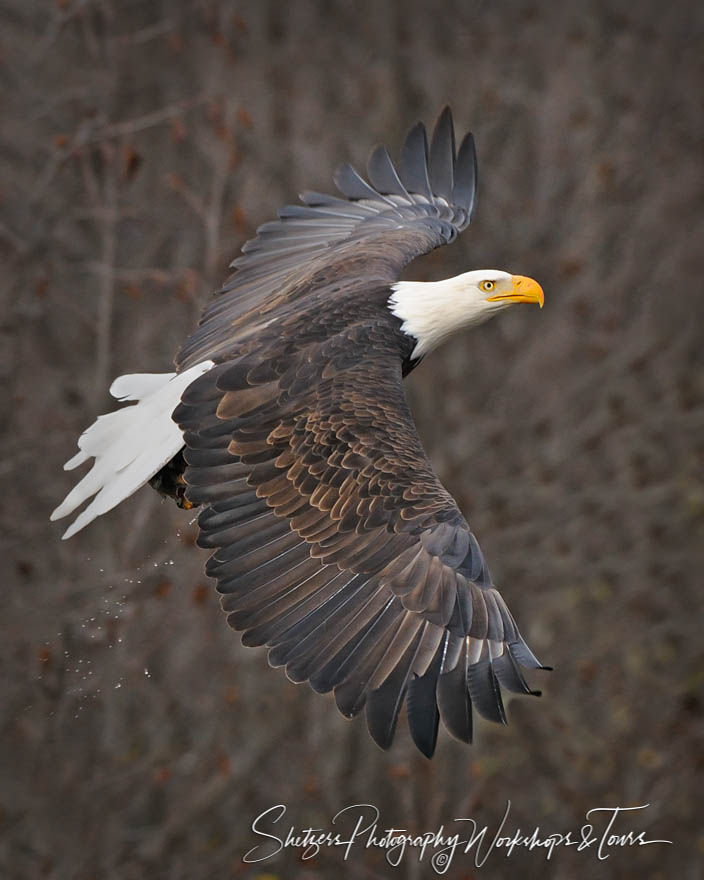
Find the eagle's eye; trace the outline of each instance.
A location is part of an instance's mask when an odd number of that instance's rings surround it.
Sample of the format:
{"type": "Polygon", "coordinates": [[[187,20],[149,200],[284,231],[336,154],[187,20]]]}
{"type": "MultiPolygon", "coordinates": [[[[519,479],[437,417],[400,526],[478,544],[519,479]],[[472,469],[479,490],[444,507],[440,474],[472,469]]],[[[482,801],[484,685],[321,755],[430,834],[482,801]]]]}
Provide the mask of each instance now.
{"type": "Polygon", "coordinates": [[[485,280],[480,283],[480,289],[486,292],[491,292],[496,286],[494,281],[490,280],[485,280]]]}

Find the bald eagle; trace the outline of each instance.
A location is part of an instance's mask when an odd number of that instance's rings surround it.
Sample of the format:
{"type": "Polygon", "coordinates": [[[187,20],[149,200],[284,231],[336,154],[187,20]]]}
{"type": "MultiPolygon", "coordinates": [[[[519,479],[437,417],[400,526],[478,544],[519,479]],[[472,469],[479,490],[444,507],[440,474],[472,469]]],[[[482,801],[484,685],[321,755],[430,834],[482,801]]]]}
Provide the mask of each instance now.
{"type": "Polygon", "coordinates": [[[121,376],[109,390],[116,399],[136,402],[100,418],[78,438],[79,452],[64,466],[69,470],[93,457],[93,466],[51,516],[62,518],[93,498],[62,537],[68,538],[148,482],[186,507],[198,507],[199,545],[212,551],[205,570],[215,580],[228,621],[248,646],[269,646],[269,663],[321,693],[333,692],[338,708],[348,718],[364,711],[370,734],[380,747],[389,748],[404,701],[412,739],[425,756],[434,755],[440,718],[452,736],[469,743],[472,738],[472,708],[493,722],[507,722],[500,689],[532,694],[520,667],[543,668],[529,648],[491,577],[481,549],[452,496],[439,481],[422,446],[404,394],[403,378],[452,332],[481,323],[515,303],[543,303],[542,287],[530,278],[493,269],[473,270],[447,280],[427,283],[397,280],[402,269],[415,257],[450,242],[469,224],[474,209],[477,176],[474,140],[468,133],[457,151],[451,112],[444,108],[429,143],[422,122],[410,129],[396,167],[384,146],[372,150],[367,181],[347,164],[333,178],[343,197],[307,192],[260,228],[233,264],[234,272],[204,310],[201,321],[177,354],[175,373],[121,376]]]}

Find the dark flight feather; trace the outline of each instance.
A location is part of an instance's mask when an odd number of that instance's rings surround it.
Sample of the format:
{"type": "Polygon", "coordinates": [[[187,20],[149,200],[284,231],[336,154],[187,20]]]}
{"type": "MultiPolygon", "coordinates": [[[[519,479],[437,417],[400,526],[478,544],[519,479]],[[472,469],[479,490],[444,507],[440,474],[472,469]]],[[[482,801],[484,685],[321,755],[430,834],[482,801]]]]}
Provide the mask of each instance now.
{"type": "Polygon", "coordinates": [[[455,144],[454,129],[450,107],[445,107],[435,125],[430,148],[429,173],[432,192],[443,197],[450,203],[453,198],[455,155],[455,144]]]}
{"type": "Polygon", "coordinates": [[[386,147],[380,145],[373,150],[368,161],[368,173],[371,183],[382,194],[401,196],[405,201],[411,201],[409,194],[400,179],[386,147]]]}
{"type": "Polygon", "coordinates": [[[459,148],[455,169],[453,192],[453,199],[455,203],[463,208],[466,213],[466,222],[469,223],[474,213],[478,180],[477,160],[474,139],[470,132],[464,138],[459,148]]]}
{"type": "Polygon", "coordinates": [[[437,687],[449,634],[446,632],[429,666],[423,674],[415,677],[410,681],[408,689],[407,709],[409,728],[412,738],[417,747],[426,757],[431,758],[435,752],[440,718],[437,702],[437,687]]]}
{"type": "Polygon", "coordinates": [[[421,195],[430,200],[434,199],[428,175],[428,146],[425,126],[419,122],[409,132],[402,148],[400,159],[400,176],[408,192],[421,195]]]}
{"type": "Polygon", "coordinates": [[[419,626],[411,641],[407,646],[403,655],[388,676],[379,687],[370,692],[366,700],[365,712],[368,729],[375,742],[383,749],[388,749],[392,744],[397,722],[406,694],[409,679],[412,674],[413,664],[423,637],[423,629],[419,626]]]}

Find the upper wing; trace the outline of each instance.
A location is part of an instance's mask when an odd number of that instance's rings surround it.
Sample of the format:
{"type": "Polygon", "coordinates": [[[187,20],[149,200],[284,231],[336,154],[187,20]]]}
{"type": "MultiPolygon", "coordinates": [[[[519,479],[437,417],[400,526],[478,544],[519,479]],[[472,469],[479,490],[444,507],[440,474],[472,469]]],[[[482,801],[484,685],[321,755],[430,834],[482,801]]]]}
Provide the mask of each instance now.
{"type": "Polygon", "coordinates": [[[287,206],[279,211],[279,219],[261,226],[256,237],[243,246],[243,254],[232,263],[236,270],[204,311],[198,329],[187,339],[176,360],[179,371],[208,359],[219,360],[230,350],[235,340],[250,338],[282,311],[300,306],[300,300],[331,278],[394,282],[405,265],[414,258],[453,240],[469,223],[474,207],[477,175],[474,142],[470,133],[465,136],[456,155],[453,123],[449,108],[445,108],[437,121],[429,149],[425,129],[421,122],[411,129],[402,148],[398,171],[384,146],[374,149],[367,164],[371,186],[349,165],[341,166],[334,179],[345,199],[308,191],[300,196],[304,204],[287,206]]]}
{"type": "Polygon", "coordinates": [[[492,720],[505,721],[499,683],[512,690],[530,692],[517,664],[540,666],[520,636],[512,616],[491,581],[481,550],[455,503],[434,474],[417,435],[403,392],[400,358],[388,348],[388,327],[367,320],[323,341],[313,342],[290,358],[281,358],[277,346],[214,367],[188,387],[174,417],[185,433],[187,498],[205,506],[199,517],[200,545],[214,549],[206,571],[215,578],[231,626],[243,631],[246,645],[269,645],[271,665],[283,665],[293,681],[307,680],[319,692],[333,690],[340,710],[350,717],[365,707],[370,733],[383,748],[391,743],[398,714],[407,694],[412,736],[425,755],[434,752],[439,717],[454,736],[469,742],[472,736],[471,705],[492,720]]]}

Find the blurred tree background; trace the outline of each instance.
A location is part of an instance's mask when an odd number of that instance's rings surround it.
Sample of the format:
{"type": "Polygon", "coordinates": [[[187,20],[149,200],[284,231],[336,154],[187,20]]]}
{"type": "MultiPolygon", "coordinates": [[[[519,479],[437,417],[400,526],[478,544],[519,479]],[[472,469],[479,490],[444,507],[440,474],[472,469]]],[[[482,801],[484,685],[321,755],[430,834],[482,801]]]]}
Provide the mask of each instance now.
{"type": "MultiPolygon", "coordinates": [[[[6,400],[2,459],[4,588],[0,628],[3,765],[0,778],[0,872],[5,879],[110,880],[228,878],[429,877],[432,871],[409,855],[393,873],[379,852],[356,850],[345,864],[337,850],[303,863],[292,850],[254,867],[241,861],[256,840],[248,826],[260,811],[282,802],[296,827],[328,827],[332,814],[349,803],[374,803],[382,812],[381,825],[431,831],[461,815],[495,827],[512,800],[508,828],[577,829],[592,806],[652,804],[644,814],[622,824],[675,844],[625,849],[598,863],[593,851],[526,852],[489,858],[482,875],[562,878],[701,878],[703,767],[702,524],[704,520],[702,367],[701,3],[624,0],[452,2],[149,0],[3,0],[0,40],[3,99],[0,186],[3,321],[0,365],[6,400]],[[431,458],[480,538],[494,576],[534,650],[557,671],[532,676],[544,698],[512,700],[507,729],[481,723],[471,749],[442,737],[432,763],[415,752],[402,719],[393,750],[379,752],[363,725],[340,717],[331,700],[291,684],[229,630],[194,543],[194,518],[146,489],[66,544],[47,516],[73,482],[61,469],[80,431],[108,408],[111,378],[128,371],[164,371],[243,241],[304,187],[330,191],[332,170],[345,159],[362,166],[373,143],[384,141],[396,155],[407,128],[420,117],[431,125],[445,101],[451,103],[459,131],[474,129],[481,163],[477,220],[455,245],[410,268],[409,277],[430,279],[493,265],[537,277],[547,293],[545,310],[521,308],[457,339],[427,360],[409,382],[412,405],[431,458]]],[[[467,879],[478,875],[470,858],[457,857],[447,876],[467,879]]]]}

